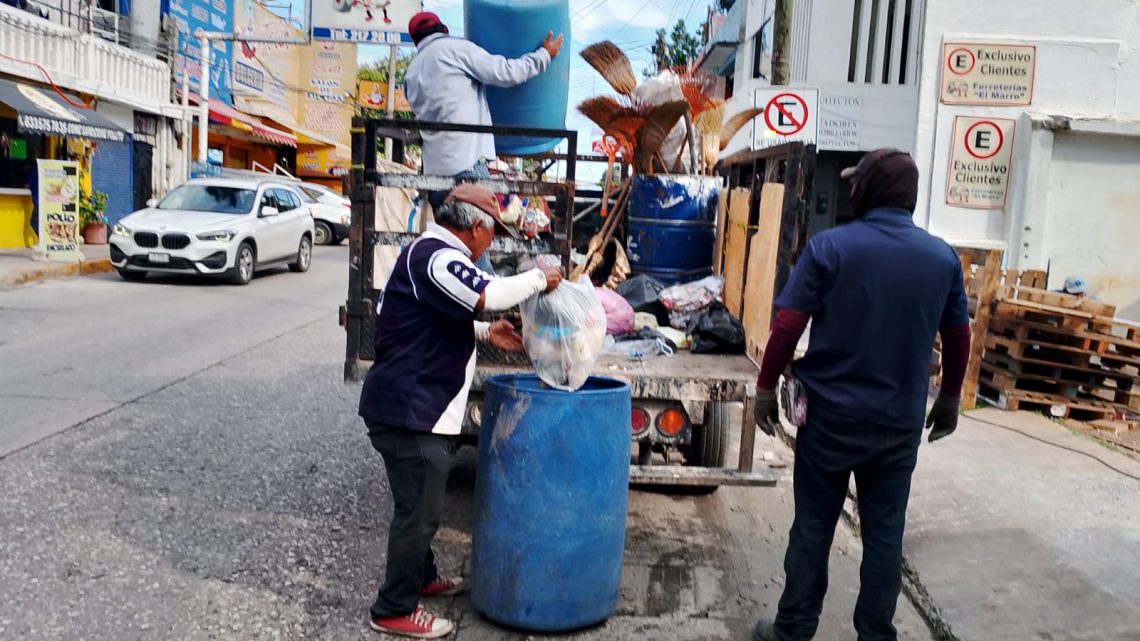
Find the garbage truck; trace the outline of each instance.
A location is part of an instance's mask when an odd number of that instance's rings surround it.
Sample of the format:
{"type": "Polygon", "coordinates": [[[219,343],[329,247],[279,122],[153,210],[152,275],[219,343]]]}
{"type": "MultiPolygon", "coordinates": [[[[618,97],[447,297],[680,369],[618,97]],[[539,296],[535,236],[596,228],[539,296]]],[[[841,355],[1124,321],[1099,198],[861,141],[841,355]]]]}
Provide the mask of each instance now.
{"type": "MultiPolygon", "coordinates": [[[[686,486],[696,493],[712,491],[721,485],[772,486],[777,475],[765,465],[754,464],[755,428],[752,421],[757,365],[747,354],[697,354],[678,349],[674,354],[642,358],[604,354],[595,365],[594,374],[618,379],[630,384],[633,403],[629,424],[632,449],[630,477],[632,484],[686,486]]],[[[498,126],[457,125],[404,120],[356,118],[352,128],[352,167],[345,186],[352,205],[349,245],[349,287],[339,318],[346,332],[345,382],[360,383],[371,365],[377,304],[388,274],[401,248],[412,241],[426,226],[426,190],[450,190],[457,182],[456,178],[418,175],[402,165],[405,145],[419,143],[420,131],[453,131],[565,139],[569,150],[577,149],[576,131],[498,126]],[[381,138],[393,149],[393,161],[382,160],[376,151],[381,138]]],[[[531,157],[541,169],[560,162],[559,177],[513,178],[468,179],[498,194],[540,199],[549,206],[549,231],[530,237],[496,236],[489,250],[495,258],[555,254],[569,270],[576,237],[575,222],[587,220],[582,212],[597,211],[598,200],[609,197],[603,190],[576,190],[577,164],[599,158],[549,152],[531,157]]],[[[481,424],[483,385],[492,376],[533,370],[525,355],[509,354],[480,345],[462,436],[466,442],[477,440],[481,424]]]]}

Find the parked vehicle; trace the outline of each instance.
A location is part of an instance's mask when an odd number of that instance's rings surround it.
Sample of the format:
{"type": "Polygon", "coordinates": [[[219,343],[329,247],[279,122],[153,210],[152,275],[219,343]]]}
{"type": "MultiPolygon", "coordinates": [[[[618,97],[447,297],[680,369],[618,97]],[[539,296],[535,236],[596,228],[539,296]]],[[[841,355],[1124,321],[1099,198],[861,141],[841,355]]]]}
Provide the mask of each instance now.
{"type": "Polygon", "coordinates": [[[313,212],[315,232],[314,241],[316,245],[333,245],[341,243],[348,236],[351,217],[351,200],[319,184],[304,183],[298,186],[301,191],[308,199],[307,203],[313,212]]]}
{"type": "Polygon", "coordinates": [[[287,263],[292,272],[306,272],[311,264],[314,233],[313,217],[297,185],[267,180],[217,178],[191,180],[173,190],[160,201],[151,200],[146,208],[123,218],[113,228],[110,240],[110,257],[119,274],[126,280],[141,280],[150,272],[220,276],[239,286],[249,283],[257,269],[275,263],[287,263]]]}

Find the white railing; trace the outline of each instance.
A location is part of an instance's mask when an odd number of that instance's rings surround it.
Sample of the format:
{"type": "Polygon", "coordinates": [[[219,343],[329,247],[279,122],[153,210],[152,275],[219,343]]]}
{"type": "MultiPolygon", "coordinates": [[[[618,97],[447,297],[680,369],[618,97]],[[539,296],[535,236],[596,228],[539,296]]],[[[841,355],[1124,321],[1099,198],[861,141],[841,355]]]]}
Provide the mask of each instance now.
{"type": "Polygon", "coordinates": [[[98,37],[61,26],[26,12],[0,5],[0,71],[41,81],[47,80],[34,64],[45,68],[55,83],[61,87],[91,94],[125,104],[151,108],[169,104],[171,71],[167,63],[143,55],[98,37]]]}

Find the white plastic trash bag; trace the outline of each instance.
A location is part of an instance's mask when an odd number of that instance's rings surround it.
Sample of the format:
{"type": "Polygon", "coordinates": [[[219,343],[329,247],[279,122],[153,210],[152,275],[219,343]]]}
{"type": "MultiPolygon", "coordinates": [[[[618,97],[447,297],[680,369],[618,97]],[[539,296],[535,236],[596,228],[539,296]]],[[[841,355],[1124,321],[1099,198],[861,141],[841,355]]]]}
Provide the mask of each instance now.
{"type": "Polygon", "coordinates": [[[553,292],[532,297],[521,304],[523,343],[540,379],[552,387],[566,391],[573,391],[585,384],[603,347],[607,327],[605,311],[588,279],[583,278],[581,283],[563,281],[553,292]]]}

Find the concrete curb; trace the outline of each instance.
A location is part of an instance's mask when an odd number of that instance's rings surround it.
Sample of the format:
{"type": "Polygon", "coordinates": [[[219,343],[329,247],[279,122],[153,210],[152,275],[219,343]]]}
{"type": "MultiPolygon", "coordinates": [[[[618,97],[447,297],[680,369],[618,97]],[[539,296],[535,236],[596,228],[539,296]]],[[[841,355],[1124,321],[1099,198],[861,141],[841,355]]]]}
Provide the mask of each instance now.
{"type": "Polygon", "coordinates": [[[66,278],[111,272],[115,269],[109,258],[104,258],[74,263],[52,263],[14,270],[6,273],[0,281],[0,291],[4,291],[49,280],[66,278]]]}
{"type": "MultiPolygon", "coordinates": [[[[916,569],[904,552],[902,562],[902,591],[923,620],[935,641],[961,641],[953,632],[950,625],[922,582],[916,569]]],[[[842,517],[857,538],[861,538],[857,501],[853,492],[849,489],[847,499],[844,503],[842,517]]],[[[777,436],[795,452],[796,436],[788,432],[787,428],[782,423],[779,427],[777,436]]]]}

